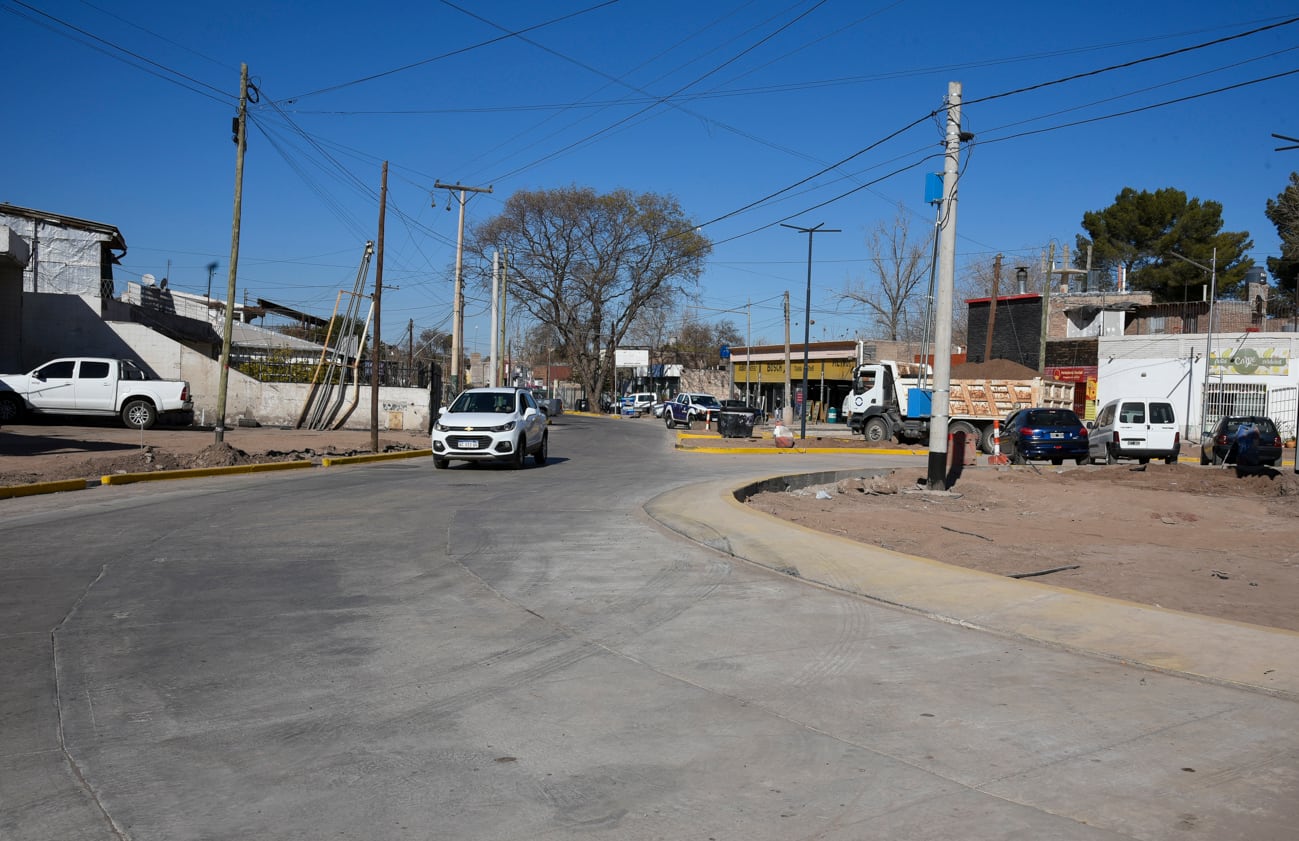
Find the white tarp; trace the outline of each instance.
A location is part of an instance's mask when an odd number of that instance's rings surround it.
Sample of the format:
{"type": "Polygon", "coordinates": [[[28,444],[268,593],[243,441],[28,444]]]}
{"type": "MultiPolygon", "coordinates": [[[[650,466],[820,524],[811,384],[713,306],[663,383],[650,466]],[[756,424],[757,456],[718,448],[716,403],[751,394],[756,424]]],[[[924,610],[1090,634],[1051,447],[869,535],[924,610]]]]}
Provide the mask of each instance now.
{"type": "Polygon", "coordinates": [[[0,224],[9,228],[26,243],[30,255],[23,273],[23,291],[49,293],[65,293],[100,297],[103,243],[111,239],[108,234],[71,228],[53,222],[8,214],[0,210],[0,224]]]}

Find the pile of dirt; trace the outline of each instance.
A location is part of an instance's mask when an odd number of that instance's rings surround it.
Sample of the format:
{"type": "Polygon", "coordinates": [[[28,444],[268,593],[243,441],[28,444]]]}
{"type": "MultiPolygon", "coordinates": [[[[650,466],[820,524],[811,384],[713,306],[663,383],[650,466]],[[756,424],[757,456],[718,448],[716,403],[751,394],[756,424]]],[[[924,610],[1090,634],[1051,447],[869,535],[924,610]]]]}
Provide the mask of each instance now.
{"type": "Polygon", "coordinates": [[[1010,360],[1002,359],[992,359],[984,362],[972,363],[964,363],[952,366],[950,375],[952,379],[1031,379],[1040,375],[1038,371],[1010,360]]]}
{"type": "Polygon", "coordinates": [[[1242,472],[1183,464],[1120,465],[1085,467],[1021,466],[965,469],[946,493],[922,492],[923,470],[894,470],[882,478],[848,481],[794,492],[757,494],[747,501],[753,508],[803,526],[912,555],[997,574],[1016,576],[1069,566],[1033,581],[1096,594],[1239,621],[1299,631],[1299,548],[1292,539],[1299,524],[1299,475],[1265,468],[1242,472]]]}

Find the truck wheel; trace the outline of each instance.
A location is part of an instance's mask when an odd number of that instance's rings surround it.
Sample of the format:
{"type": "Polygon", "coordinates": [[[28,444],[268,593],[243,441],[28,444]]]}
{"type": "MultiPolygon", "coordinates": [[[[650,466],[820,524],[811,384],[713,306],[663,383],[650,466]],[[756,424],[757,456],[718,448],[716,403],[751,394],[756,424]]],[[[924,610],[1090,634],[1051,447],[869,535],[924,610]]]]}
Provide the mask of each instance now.
{"type": "Polygon", "coordinates": [[[867,420],[863,428],[863,433],[865,440],[873,442],[883,442],[889,440],[890,437],[888,424],[880,418],[872,418],[867,420]]]}
{"type": "Polygon", "coordinates": [[[0,396],[0,424],[11,424],[16,422],[21,418],[24,406],[22,400],[15,395],[8,395],[0,396]]]}
{"type": "Polygon", "coordinates": [[[980,437],[980,448],[985,454],[992,455],[996,447],[994,426],[990,423],[982,429],[980,437]]]}
{"type": "Polygon", "coordinates": [[[138,398],[129,400],[124,406],[121,412],[121,417],[124,424],[129,428],[148,429],[153,427],[157,418],[156,408],[147,400],[138,398]]]}
{"type": "Polygon", "coordinates": [[[963,433],[966,441],[978,442],[979,438],[979,433],[972,425],[964,421],[957,421],[949,424],[949,435],[955,442],[955,436],[959,433],[963,433]]]}
{"type": "Polygon", "coordinates": [[[667,429],[675,429],[676,425],[674,418],[670,411],[665,411],[663,416],[665,421],[665,425],[667,429]]]}

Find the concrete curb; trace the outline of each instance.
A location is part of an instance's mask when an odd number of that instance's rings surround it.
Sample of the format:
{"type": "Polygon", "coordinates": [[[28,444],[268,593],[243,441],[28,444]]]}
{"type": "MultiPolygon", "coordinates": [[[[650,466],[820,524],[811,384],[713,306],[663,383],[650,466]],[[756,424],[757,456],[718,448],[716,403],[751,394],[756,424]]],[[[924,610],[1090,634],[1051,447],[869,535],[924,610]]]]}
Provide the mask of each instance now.
{"type": "Polygon", "coordinates": [[[120,485],[144,482],[238,474],[307,468],[314,467],[313,461],[289,461],[218,467],[103,475],[100,480],[102,485],[120,485]]]}
{"type": "Polygon", "coordinates": [[[1038,582],[1012,579],[891,551],[816,531],[754,511],[735,496],[756,485],[796,487],[827,482],[863,472],[859,470],[790,476],[773,476],[737,487],[733,480],[712,482],[672,490],[646,503],[645,511],[664,526],[693,541],[778,572],[911,611],[944,622],[1023,639],[1155,670],[1299,699],[1299,633],[1219,619],[1088,594],[1038,582]]]}
{"type": "Polygon", "coordinates": [[[25,485],[0,487],[0,499],[20,497],[85,489],[91,486],[87,479],[75,479],[35,483],[25,485]]]}
{"type": "Polygon", "coordinates": [[[420,449],[422,450],[401,451],[386,453],[322,458],[321,465],[325,467],[349,465],[416,457],[432,456],[432,449],[420,449]]]}

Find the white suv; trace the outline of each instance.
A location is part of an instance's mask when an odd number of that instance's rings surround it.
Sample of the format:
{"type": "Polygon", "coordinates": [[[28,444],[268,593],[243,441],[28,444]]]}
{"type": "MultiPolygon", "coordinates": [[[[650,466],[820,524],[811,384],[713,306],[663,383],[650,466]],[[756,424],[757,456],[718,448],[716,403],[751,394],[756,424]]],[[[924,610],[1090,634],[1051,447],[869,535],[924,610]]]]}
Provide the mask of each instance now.
{"type": "Polygon", "coordinates": [[[439,469],[446,468],[451,460],[504,462],[515,468],[523,467],[526,456],[531,454],[537,466],[545,464],[548,453],[547,419],[528,390],[510,388],[470,388],[461,393],[449,407],[442,409],[434,423],[431,438],[434,466],[439,469]]]}

